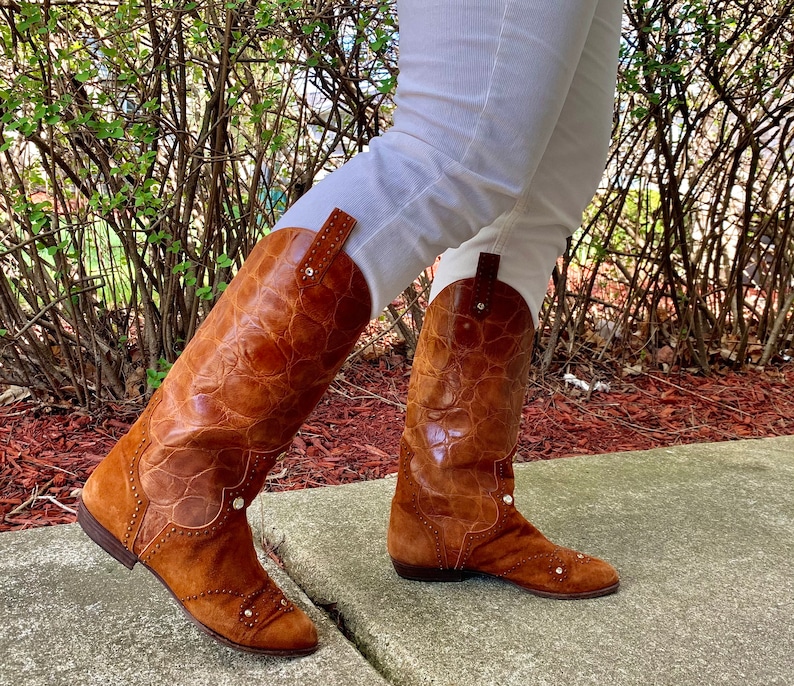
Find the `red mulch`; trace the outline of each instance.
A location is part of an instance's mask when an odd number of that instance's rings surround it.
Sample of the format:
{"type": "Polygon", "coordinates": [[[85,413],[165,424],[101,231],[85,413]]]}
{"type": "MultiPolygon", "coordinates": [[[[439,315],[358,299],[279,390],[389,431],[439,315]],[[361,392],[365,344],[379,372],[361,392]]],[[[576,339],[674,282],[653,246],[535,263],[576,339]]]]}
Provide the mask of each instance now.
{"type": "MultiPolygon", "coordinates": [[[[794,365],[749,372],[727,372],[707,377],[686,373],[641,375],[611,380],[611,392],[587,394],[564,384],[556,377],[531,382],[520,435],[519,462],[692,443],[794,434],[794,365]]],[[[0,408],[0,531],[72,522],[79,490],[92,470],[133,421],[140,408],[128,405],[111,405],[94,415],[22,402],[0,408]]],[[[272,492],[379,478],[396,471],[404,402],[410,368],[401,355],[393,354],[369,361],[359,359],[344,370],[293,442],[292,449],[270,475],[267,488],[272,492]]]]}

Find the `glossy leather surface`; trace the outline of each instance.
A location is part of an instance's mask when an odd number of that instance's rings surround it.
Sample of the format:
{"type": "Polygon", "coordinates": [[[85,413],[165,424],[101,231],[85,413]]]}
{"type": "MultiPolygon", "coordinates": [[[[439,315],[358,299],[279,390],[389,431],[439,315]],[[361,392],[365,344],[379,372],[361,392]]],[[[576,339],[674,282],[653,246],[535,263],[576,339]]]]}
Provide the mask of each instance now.
{"type": "MultiPolygon", "coordinates": [[[[240,649],[273,654],[305,654],[316,647],[316,632],[309,618],[286,599],[257,561],[245,510],[264,484],[266,475],[327,388],[368,321],[370,309],[368,289],[361,272],[339,248],[319,278],[307,283],[300,269],[317,236],[305,229],[282,229],[260,241],[151,400],[145,412],[89,478],[83,491],[83,506],[116,542],[155,573],[199,625],[215,638],[240,649]]],[[[354,221],[341,212],[335,221],[354,221]]]]}
{"type": "Polygon", "coordinates": [[[389,552],[400,574],[418,579],[445,580],[462,578],[462,574],[450,575],[449,571],[476,572],[502,578],[540,595],[564,598],[589,597],[614,591],[619,580],[613,567],[600,560],[551,543],[516,510],[513,498],[514,482],[512,464],[529,369],[534,332],[531,314],[519,292],[497,280],[492,283],[487,314],[480,316],[477,300],[483,289],[473,278],[448,285],[433,301],[427,311],[414,362],[408,396],[406,425],[402,440],[398,483],[392,506],[388,540],[389,552]]]}

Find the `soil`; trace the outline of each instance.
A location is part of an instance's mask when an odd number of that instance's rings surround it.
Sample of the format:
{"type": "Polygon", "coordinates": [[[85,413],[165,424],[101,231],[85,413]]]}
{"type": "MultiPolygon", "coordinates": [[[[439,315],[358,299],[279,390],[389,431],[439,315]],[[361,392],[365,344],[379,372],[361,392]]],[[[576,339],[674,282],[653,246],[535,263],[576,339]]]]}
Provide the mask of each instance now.
{"type": "MultiPolygon", "coordinates": [[[[624,377],[617,371],[609,381],[609,391],[587,392],[565,382],[561,375],[533,378],[528,389],[516,459],[520,462],[702,442],[723,441],[794,434],[794,364],[742,372],[726,370],[707,376],[684,371],[669,373],[641,373],[624,377]]],[[[0,408],[0,532],[76,521],[74,512],[81,487],[91,471],[129,427],[142,408],[135,404],[111,404],[94,413],[22,401],[0,408]]],[[[396,472],[410,364],[402,355],[391,352],[370,360],[358,358],[344,369],[295,438],[291,450],[269,475],[266,489],[275,492],[380,478],[396,472]]]]}

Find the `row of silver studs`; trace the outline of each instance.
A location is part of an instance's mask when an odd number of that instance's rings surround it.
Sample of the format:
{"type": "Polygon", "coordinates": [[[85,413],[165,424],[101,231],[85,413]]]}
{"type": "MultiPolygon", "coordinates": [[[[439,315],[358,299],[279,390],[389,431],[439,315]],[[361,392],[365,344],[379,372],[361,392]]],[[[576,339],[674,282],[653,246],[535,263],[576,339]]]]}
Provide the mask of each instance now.
{"type": "Polygon", "coordinates": [[[286,613],[294,611],[294,606],[286,599],[275,584],[268,578],[269,586],[264,588],[259,591],[247,595],[244,602],[240,605],[240,621],[248,627],[253,628],[259,621],[260,613],[252,609],[256,601],[260,598],[266,601],[271,601],[277,611],[286,613]]]}
{"type": "Polygon", "coordinates": [[[541,553],[523,558],[507,570],[496,575],[503,578],[508,576],[522,566],[530,562],[541,560],[548,560],[547,570],[554,580],[561,583],[568,579],[568,575],[567,568],[558,556],[559,549],[555,549],[552,553],[541,553]]]}
{"type": "Polygon", "coordinates": [[[264,600],[272,602],[276,610],[282,612],[292,612],[294,607],[267,576],[268,585],[256,592],[247,594],[229,589],[211,589],[182,597],[178,600],[183,604],[213,596],[226,595],[242,599],[238,616],[239,621],[249,628],[253,628],[259,621],[260,613],[254,609],[256,601],[264,596],[264,600]]]}
{"type": "MultiPolygon", "coordinates": [[[[232,513],[242,510],[245,506],[245,499],[240,494],[246,491],[253,482],[255,477],[258,472],[261,456],[256,456],[247,471],[247,480],[241,488],[224,497],[224,502],[228,502],[228,498],[233,498],[231,505],[226,507],[222,518],[218,521],[202,530],[194,531],[186,531],[181,528],[174,527],[150,549],[146,556],[142,558],[143,562],[149,562],[173,534],[180,536],[195,537],[214,535],[217,530],[225,524],[232,513]]],[[[276,459],[284,455],[283,451],[276,459]]]]}
{"type": "Polygon", "coordinates": [[[173,527],[161,537],[159,541],[152,547],[150,546],[149,550],[146,555],[142,560],[144,563],[148,563],[161,549],[162,546],[167,543],[173,534],[181,537],[194,538],[198,539],[199,537],[214,535],[218,528],[224,525],[233,511],[233,507],[229,506],[225,510],[223,517],[213,525],[201,530],[185,530],[181,528],[173,527]]]}
{"type": "Polygon", "coordinates": [[[435,551],[437,559],[438,568],[443,571],[444,567],[439,534],[437,527],[426,519],[423,515],[418,506],[418,490],[419,486],[415,480],[411,477],[410,473],[409,464],[415,455],[403,440],[402,446],[402,450],[405,457],[403,461],[403,473],[407,481],[411,487],[412,502],[412,506],[415,513],[420,522],[426,526],[433,535],[435,543],[435,551]]]}
{"type": "Polygon", "coordinates": [[[240,592],[227,589],[210,589],[196,594],[190,595],[180,598],[180,602],[184,604],[185,603],[214,595],[228,595],[240,598],[246,598],[245,594],[240,593],[240,592]]]}
{"type": "MultiPolygon", "coordinates": [[[[503,578],[508,576],[518,569],[520,567],[532,561],[551,559],[551,553],[539,553],[534,555],[525,557],[506,570],[496,575],[503,578]]],[[[549,563],[549,570],[551,567],[551,563],[549,563]]]]}
{"type": "Polygon", "coordinates": [[[144,451],[147,440],[147,432],[150,418],[155,406],[159,403],[159,395],[158,398],[153,400],[140,419],[141,433],[141,438],[133,453],[130,463],[129,475],[129,480],[131,484],[130,488],[135,501],[135,506],[130,518],[122,543],[126,549],[131,551],[130,540],[133,536],[133,531],[137,532],[137,526],[141,525],[138,518],[143,502],[141,494],[138,490],[138,464],[140,457],[144,451]]]}

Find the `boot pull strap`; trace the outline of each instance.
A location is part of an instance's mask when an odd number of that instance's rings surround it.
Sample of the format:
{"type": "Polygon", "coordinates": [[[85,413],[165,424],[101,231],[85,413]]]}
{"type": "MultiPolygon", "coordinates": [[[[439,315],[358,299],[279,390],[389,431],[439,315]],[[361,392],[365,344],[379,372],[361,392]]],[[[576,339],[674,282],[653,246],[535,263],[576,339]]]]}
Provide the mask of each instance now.
{"type": "Polygon", "coordinates": [[[478,318],[483,318],[490,313],[493,288],[496,281],[500,260],[500,255],[482,252],[479,256],[478,265],[473,287],[472,300],[471,307],[473,315],[478,318]]]}
{"type": "Polygon", "coordinates": [[[356,224],[356,219],[337,208],[332,212],[308,249],[298,269],[298,277],[302,287],[309,287],[321,283],[324,276],[331,263],[341,250],[343,245],[356,224]]]}

